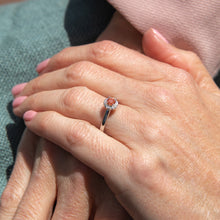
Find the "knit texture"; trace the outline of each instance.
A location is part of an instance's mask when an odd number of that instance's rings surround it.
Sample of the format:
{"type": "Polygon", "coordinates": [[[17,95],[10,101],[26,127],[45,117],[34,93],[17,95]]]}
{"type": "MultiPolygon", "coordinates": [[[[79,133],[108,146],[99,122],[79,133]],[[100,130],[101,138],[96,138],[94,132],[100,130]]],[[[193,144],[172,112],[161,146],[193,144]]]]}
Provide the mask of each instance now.
{"type": "Polygon", "coordinates": [[[220,4],[219,0],[210,0],[206,1],[194,0],[108,0],[134,27],[142,33],[152,27],[156,29],[164,35],[171,43],[180,48],[191,50],[197,53],[200,57],[212,76],[216,75],[217,72],[220,67],[220,30],[219,32],[220,24],[220,4]]]}
{"type": "Polygon", "coordinates": [[[17,146],[22,134],[24,127],[23,120],[13,116],[11,102],[13,98],[11,94],[11,88],[16,84],[28,81],[37,76],[35,68],[38,63],[50,57],[66,47],[73,45],[78,45],[93,42],[108,23],[112,15],[114,10],[109,4],[102,0],[61,0],[32,0],[24,2],[0,7],[0,99],[0,196],[13,168],[13,163],[15,158],[17,146]]]}

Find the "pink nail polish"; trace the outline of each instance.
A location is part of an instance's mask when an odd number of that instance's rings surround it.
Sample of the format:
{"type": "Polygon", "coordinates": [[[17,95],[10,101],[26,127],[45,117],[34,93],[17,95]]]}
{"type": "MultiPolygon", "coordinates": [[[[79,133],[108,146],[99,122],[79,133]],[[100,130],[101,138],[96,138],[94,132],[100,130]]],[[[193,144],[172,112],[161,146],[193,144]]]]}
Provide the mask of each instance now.
{"type": "Polygon", "coordinates": [[[13,95],[14,96],[18,95],[24,88],[27,84],[28,83],[20,83],[22,84],[18,84],[13,87],[11,91],[11,92],[13,95]]]}
{"type": "Polygon", "coordinates": [[[47,66],[50,60],[50,58],[49,58],[45,60],[44,61],[37,65],[36,70],[38,73],[41,73],[47,66]]]}
{"type": "Polygon", "coordinates": [[[36,115],[38,113],[32,110],[25,112],[23,116],[23,119],[26,121],[31,121],[36,115]]]}
{"type": "Polygon", "coordinates": [[[156,29],[152,29],[153,33],[155,34],[158,39],[164,41],[165,43],[169,43],[167,39],[158,31],[156,29]]]}
{"type": "Polygon", "coordinates": [[[23,103],[23,101],[28,97],[26,96],[21,96],[16,98],[15,98],[12,104],[12,105],[14,108],[17,107],[22,103],[23,103]]]}

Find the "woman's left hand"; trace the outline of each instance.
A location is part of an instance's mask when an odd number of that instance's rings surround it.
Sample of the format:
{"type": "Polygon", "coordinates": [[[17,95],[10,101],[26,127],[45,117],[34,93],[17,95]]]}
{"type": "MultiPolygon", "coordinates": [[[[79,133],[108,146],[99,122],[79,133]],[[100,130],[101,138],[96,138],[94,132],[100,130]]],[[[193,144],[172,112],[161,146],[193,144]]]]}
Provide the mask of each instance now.
{"type": "Polygon", "coordinates": [[[119,201],[135,219],[190,219],[218,219],[220,214],[220,190],[220,149],[219,145],[220,141],[220,92],[199,60],[194,55],[187,57],[185,61],[197,67],[200,72],[198,79],[198,72],[188,72],[170,65],[153,60],[133,51],[110,42],[103,42],[74,49],[75,63],[67,68],[43,75],[29,83],[22,93],[23,97],[19,97],[14,103],[14,112],[21,116],[25,112],[24,118],[28,128],[37,134],[46,138],[62,147],[103,176],[119,201]],[[103,100],[110,95],[116,97],[119,101],[119,106],[108,119],[104,134],[98,129],[104,113],[103,100]]]}

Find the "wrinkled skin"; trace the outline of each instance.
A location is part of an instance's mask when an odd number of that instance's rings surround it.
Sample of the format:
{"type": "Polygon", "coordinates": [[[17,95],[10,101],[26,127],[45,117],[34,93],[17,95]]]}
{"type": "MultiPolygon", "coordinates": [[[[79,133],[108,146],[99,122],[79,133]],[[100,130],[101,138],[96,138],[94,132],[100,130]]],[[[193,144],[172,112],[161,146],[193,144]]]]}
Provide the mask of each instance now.
{"type": "MultiPolygon", "coordinates": [[[[38,220],[47,219],[89,219],[89,218],[98,220],[103,219],[107,220],[110,219],[130,219],[126,211],[121,206],[115,198],[113,194],[106,185],[103,178],[80,162],[67,152],[61,149],[54,144],[42,138],[41,138],[26,130],[20,143],[13,172],[1,198],[0,215],[0,219],[40,219],[38,220]],[[56,202],[56,205],[53,213],[53,207],[56,202]]],[[[109,37],[118,39],[120,41],[121,37],[118,33],[118,25],[125,30],[129,30],[130,37],[126,42],[136,48],[140,47],[140,42],[136,47],[136,40],[141,39],[139,35],[120,15],[116,13],[106,30],[99,36],[99,40],[109,37]],[[117,23],[117,29],[115,26],[117,23]]]]}
{"type": "Polygon", "coordinates": [[[14,108],[15,115],[24,116],[27,127],[35,133],[57,144],[69,152],[75,157],[104,177],[105,180],[117,199],[134,219],[220,219],[220,138],[219,134],[220,126],[220,92],[197,56],[193,53],[177,49],[170,45],[162,39],[151,29],[143,37],[143,48],[145,53],[159,61],[154,60],[135,51],[126,48],[110,41],[105,41],[94,44],[66,49],[53,57],[44,71],[49,72],[30,82],[18,96],[25,97],[23,102],[14,108]],[[104,111],[102,104],[104,98],[110,95],[116,97],[120,103],[116,111],[112,113],[107,122],[104,134],[99,129],[104,111]]]}

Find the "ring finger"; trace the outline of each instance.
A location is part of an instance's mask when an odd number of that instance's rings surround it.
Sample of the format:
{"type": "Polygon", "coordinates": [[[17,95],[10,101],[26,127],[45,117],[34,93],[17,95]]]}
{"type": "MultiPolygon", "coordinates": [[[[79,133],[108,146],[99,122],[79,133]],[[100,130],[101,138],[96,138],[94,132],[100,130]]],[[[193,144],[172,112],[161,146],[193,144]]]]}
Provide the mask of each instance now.
{"type": "MultiPolygon", "coordinates": [[[[55,111],[67,117],[76,119],[85,120],[97,127],[100,127],[105,111],[103,104],[105,97],[98,94],[92,91],[85,87],[74,87],[74,88],[63,90],[56,90],[43,92],[35,94],[25,99],[23,103],[19,106],[14,109],[15,114],[21,116],[27,111],[30,110],[34,110],[38,112],[45,111],[55,111]]],[[[136,134],[135,130],[129,125],[133,123],[132,120],[138,120],[138,115],[135,110],[125,105],[126,104],[124,100],[120,98],[118,93],[119,98],[119,102],[121,102],[117,108],[117,111],[113,112],[112,113],[106,124],[106,133],[107,133],[120,141],[124,138],[124,133],[130,133],[129,138],[125,141],[127,141],[131,144],[132,140],[135,140],[136,134]]]]}

